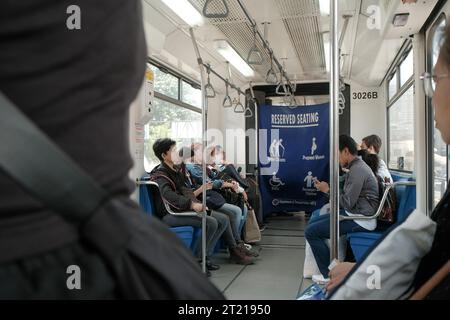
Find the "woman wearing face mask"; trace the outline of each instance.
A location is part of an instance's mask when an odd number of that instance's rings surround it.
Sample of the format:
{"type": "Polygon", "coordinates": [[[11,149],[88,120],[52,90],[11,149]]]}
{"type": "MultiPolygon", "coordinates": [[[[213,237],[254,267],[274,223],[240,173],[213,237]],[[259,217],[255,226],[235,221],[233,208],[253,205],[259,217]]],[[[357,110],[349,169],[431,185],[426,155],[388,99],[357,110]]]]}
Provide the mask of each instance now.
{"type": "Polygon", "coordinates": [[[211,149],[211,159],[213,163],[211,164],[215,165],[216,169],[221,170],[227,165],[229,164],[225,159],[225,153],[222,148],[222,147],[218,145],[211,149]]]}
{"type": "Polygon", "coordinates": [[[242,193],[250,187],[248,182],[245,179],[245,177],[242,177],[239,170],[237,170],[235,166],[231,163],[226,160],[226,155],[221,146],[218,145],[213,148],[212,149],[210,154],[211,158],[211,167],[212,167],[219,172],[223,172],[229,176],[239,184],[239,193],[242,193]]]}

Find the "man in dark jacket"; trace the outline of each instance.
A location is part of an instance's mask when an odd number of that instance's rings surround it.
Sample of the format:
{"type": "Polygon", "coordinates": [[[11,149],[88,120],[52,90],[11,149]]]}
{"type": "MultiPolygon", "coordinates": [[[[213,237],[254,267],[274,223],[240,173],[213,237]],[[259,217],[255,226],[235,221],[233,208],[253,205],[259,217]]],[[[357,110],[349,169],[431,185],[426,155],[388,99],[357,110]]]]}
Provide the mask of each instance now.
{"type": "MultiPolygon", "coordinates": [[[[199,213],[203,212],[205,208],[196,198],[192,190],[185,185],[184,176],[177,166],[180,162],[176,147],[176,142],[167,138],[159,139],[154,143],[153,148],[154,153],[162,163],[151,171],[151,179],[157,183],[161,191],[162,200],[169,204],[172,210],[176,212],[182,212],[193,211],[199,213]]],[[[218,219],[209,215],[206,218],[206,251],[207,257],[212,255],[215,246],[227,227],[228,219],[218,219]]],[[[190,226],[198,228],[202,228],[202,218],[199,216],[176,216],[168,214],[163,206],[157,206],[157,214],[169,227],[190,226]]],[[[216,271],[219,267],[207,260],[207,269],[216,271]]]]}

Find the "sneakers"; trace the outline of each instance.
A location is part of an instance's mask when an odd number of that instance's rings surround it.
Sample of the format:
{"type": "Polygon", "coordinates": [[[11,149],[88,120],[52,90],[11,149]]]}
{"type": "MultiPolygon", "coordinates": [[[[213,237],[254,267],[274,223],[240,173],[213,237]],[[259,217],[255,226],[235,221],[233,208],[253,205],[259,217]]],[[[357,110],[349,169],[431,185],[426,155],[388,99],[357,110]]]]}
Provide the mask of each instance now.
{"type": "Polygon", "coordinates": [[[330,280],[330,278],[323,278],[325,277],[321,274],[319,275],[313,275],[312,277],[312,281],[320,285],[326,285],[330,280]]]}
{"type": "MultiPolygon", "coordinates": [[[[260,255],[256,252],[249,250],[246,244],[242,242],[238,244],[238,247],[246,256],[251,257],[257,257],[260,255]]],[[[251,246],[250,247],[251,249],[251,246]]]]}
{"type": "Polygon", "coordinates": [[[230,260],[238,264],[245,265],[249,265],[254,263],[253,259],[249,256],[246,255],[242,249],[238,246],[229,249],[230,253],[230,260]]]}
{"type": "Polygon", "coordinates": [[[259,227],[260,232],[266,231],[265,230],[267,226],[264,224],[259,227]]]}

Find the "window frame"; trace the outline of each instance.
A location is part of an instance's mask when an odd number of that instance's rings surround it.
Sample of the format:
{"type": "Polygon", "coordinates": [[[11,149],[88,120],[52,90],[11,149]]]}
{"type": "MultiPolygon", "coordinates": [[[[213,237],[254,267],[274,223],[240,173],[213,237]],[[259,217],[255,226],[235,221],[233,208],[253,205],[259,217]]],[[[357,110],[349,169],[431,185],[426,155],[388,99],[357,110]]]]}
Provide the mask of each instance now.
{"type": "Polygon", "coordinates": [[[413,53],[412,41],[406,40],[393,64],[388,73],[387,81],[388,103],[388,108],[393,104],[403,95],[406,90],[404,90],[407,85],[408,87],[412,81],[414,84],[414,72],[406,82],[401,86],[401,66],[405,61],[410,53],[413,53]],[[390,95],[389,88],[390,82],[396,73],[397,75],[396,93],[391,97],[390,95]]]}
{"type": "Polygon", "coordinates": [[[413,87],[413,91],[415,90],[414,85],[414,79],[409,79],[407,83],[405,83],[405,84],[393,100],[389,102],[389,103],[386,110],[387,110],[387,162],[388,170],[392,171],[393,170],[398,172],[411,174],[415,171],[413,170],[403,170],[396,168],[391,168],[390,165],[390,137],[391,139],[390,130],[390,114],[389,112],[392,106],[393,107],[403,96],[403,95],[413,87]]]}
{"type": "Polygon", "coordinates": [[[201,87],[199,86],[194,85],[191,83],[182,78],[180,78],[179,83],[179,100],[182,105],[186,108],[190,109],[190,108],[194,107],[196,112],[202,113],[202,111],[201,107],[194,106],[184,101],[183,98],[184,94],[183,83],[190,86],[195,89],[200,90],[200,99],[201,97],[201,87]]]}
{"type": "Polygon", "coordinates": [[[395,68],[393,72],[390,75],[387,82],[388,102],[388,103],[394,99],[399,92],[399,78],[400,80],[399,73],[400,72],[399,68],[395,68]],[[391,95],[390,88],[391,82],[396,75],[396,90],[394,95],[392,97],[391,95]]]}
{"type": "Polygon", "coordinates": [[[387,162],[388,170],[403,173],[412,174],[415,170],[403,170],[395,168],[390,168],[390,140],[391,136],[390,129],[390,108],[395,105],[396,102],[401,99],[404,94],[413,87],[413,91],[415,91],[415,86],[414,71],[412,76],[401,86],[401,76],[400,67],[406,59],[411,51],[413,53],[412,40],[405,40],[405,41],[390,69],[386,78],[385,88],[387,93],[386,118],[387,137],[386,146],[387,162]],[[397,74],[397,83],[396,92],[394,96],[390,97],[390,90],[389,86],[391,81],[395,74],[397,74]]]}
{"type": "MultiPolygon", "coordinates": [[[[202,108],[197,107],[182,101],[183,93],[183,82],[191,86],[196,89],[201,90],[201,86],[200,84],[161,64],[153,60],[148,59],[147,63],[149,68],[153,66],[157,68],[163,72],[169,74],[177,79],[178,97],[176,98],[169,96],[155,90],[154,95],[155,100],[160,100],[161,102],[165,102],[177,107],[191,111],[192,111],[202,116],[202,108]]],[[[145,162],[147,157],[144,151],[144,156],[142,160],[142,163],[145,169],[145,162]]],[[[146,124],[146,126],[150,124],[146,124]]]]}
{"type": "Polygon", "coordinates": [[[399,64],[398,69],[399,75],[399,79],[398,84],[399,82],[399,88],[400,88],[406,85],[408,82],[409,81],[414,78],[414,70],[413,68],[413,72],[411,75],[403,84],[402,86],[401,82],[402,84],[402,77],[401,68],[408,58],[410,54],[412,54],[413,62],[413,66],[414,64],[414,53],[412,47],[411,47],[403,54],[401,62],[399,64]]]}
{"type": "Polygon", "coordinates": [[[196,89],[201,90],[201,85],[198,83],[163,65],[153,60],[149,59],[147,63],[151,66],[153,66],[159,69],[163,72],[169,74],[177,79],[178,95],[177,99],[166,95],[155,90],[154,94],[155,98],[176,105],[180,107],[185,108],[198,113],[202,113],[202,108],[197,107],[189,104],[182,101],[183,94],[182,83],[183,81],[191,86],[196,89]]]}

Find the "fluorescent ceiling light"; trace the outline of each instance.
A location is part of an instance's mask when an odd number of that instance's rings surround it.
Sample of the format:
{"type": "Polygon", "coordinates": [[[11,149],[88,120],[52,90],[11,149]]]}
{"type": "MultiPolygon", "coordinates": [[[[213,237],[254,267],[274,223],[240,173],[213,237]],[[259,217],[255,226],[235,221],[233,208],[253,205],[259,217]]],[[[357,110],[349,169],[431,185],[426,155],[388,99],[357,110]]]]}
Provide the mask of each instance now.
{"type": "Polygon", "coordinates": [[[254,71],[248,64],[231,46],[226,40],[216,40],[214,43],[216,50],[229,62],[243,75],[246,77],[252,77],[255,75],[254,71]]]}
{"type": "Polygon", "coordinates": [[[330,33],[328,32],[326,32],[322,34],[323,38],[324,49],[326,66],[326,71],[329,72],[330,72],[330,61],[331,57],[330,38],[330,33]]]}
{"type": "Polygon", "coordinates": [[[193,27],[196,26],[200,26],[204,24],[203,16],[194,7],[188,0],[162,0],[163,3],[167,5],[170,9],[189,25],[193,27]]]}
{"type": "Polygon", "coordinates": [[[319,0],[319,4],[320,10],[321,15],[330,15],[330,0],[319,0]]]}

